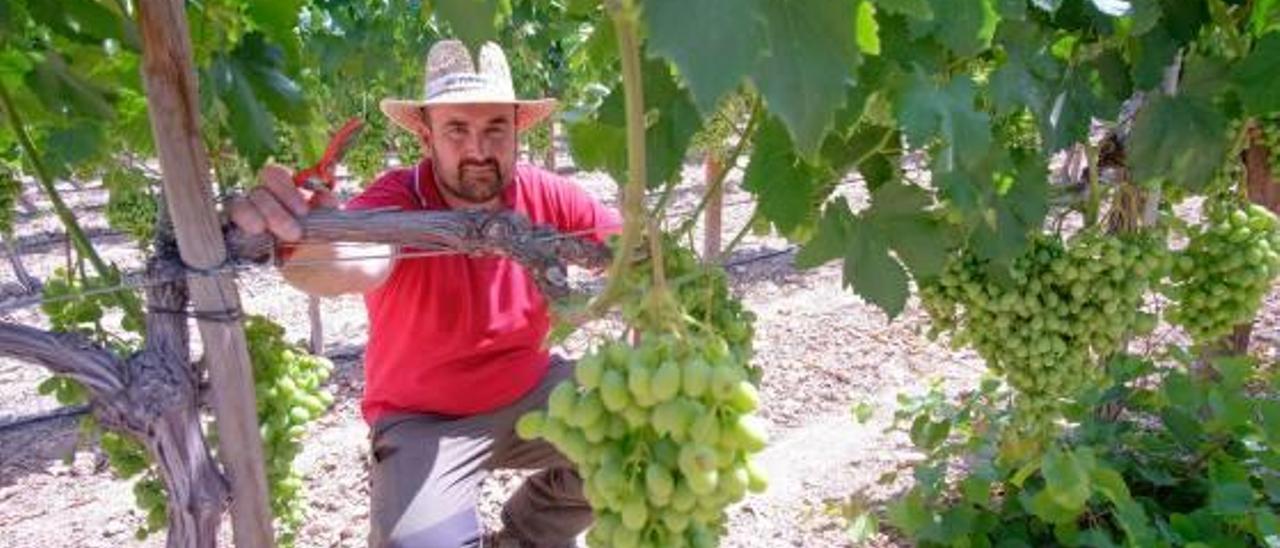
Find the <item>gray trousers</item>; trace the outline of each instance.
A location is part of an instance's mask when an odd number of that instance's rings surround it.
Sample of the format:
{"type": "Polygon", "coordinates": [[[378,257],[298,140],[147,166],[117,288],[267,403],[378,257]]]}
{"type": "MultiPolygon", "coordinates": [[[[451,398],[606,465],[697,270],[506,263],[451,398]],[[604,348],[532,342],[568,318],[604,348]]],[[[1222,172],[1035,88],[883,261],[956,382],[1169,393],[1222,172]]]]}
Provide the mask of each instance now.
{"type": "Polygon", "coordinates": [[[480,483],[490,470],[501,468],[541,470],[526,481],[503,507],[504,528],[534,546],[563,546],[591,525],[592,513],[582,494],[582,483],[573,465],[544,440],[526,441],[515,436],[514,424],[527,410],[545,409],[548,395],[556,383],[571,376],[573,363],[553,355],[548,374],[536,388],[517,402],[490,413],[460,418],[418,414],[397,414],[382,418],[372,427],[371,442],[373,454],[370,547],[454,548],[480,546],[482,533],[476,507],[480,483]]]}

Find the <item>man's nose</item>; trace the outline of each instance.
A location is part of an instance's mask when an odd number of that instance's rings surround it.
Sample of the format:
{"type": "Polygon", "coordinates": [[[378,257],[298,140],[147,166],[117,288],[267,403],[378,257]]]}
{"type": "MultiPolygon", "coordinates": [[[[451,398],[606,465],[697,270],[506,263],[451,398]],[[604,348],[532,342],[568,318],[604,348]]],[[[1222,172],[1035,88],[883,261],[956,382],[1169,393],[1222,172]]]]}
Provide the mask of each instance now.
{"type": "Polygon", "coordinates": [[[465,139],[463,154],[464,159],[482,161],[490,157],[491,152],[489,145],[482,132],[473,132],[465,139]]]}

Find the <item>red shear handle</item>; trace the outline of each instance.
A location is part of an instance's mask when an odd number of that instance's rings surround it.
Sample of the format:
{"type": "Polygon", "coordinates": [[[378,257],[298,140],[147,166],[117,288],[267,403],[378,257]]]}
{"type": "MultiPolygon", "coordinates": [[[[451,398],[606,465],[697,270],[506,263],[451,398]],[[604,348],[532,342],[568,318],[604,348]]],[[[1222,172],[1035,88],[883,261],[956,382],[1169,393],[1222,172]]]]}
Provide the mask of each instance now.
{"type": "Polygon", "coordinates": [[[314,165],[299,171],[294,176],[295,185],[315,191],[327,190],[332,191],[336,187],[335,170],[336,166],[354,142],[354,138],[363,127],[363,121],[358,117],[352,117],[332,136],[320,161],[314,165]]]}

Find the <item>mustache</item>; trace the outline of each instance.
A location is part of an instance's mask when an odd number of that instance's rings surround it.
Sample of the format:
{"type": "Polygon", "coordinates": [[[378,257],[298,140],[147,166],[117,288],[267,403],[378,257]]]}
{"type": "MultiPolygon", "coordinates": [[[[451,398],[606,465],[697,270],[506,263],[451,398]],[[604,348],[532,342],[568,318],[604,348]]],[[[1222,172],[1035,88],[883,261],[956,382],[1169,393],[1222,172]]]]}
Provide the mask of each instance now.
{"type": "Polygon", "coordinates": [[[490,158],[483,160],[464,160],[460,162],[458,166],[459,172],[467,168],[478,169],[489,169],[495,171],[499,171],[500,168],[496,158],[490,158]]]}

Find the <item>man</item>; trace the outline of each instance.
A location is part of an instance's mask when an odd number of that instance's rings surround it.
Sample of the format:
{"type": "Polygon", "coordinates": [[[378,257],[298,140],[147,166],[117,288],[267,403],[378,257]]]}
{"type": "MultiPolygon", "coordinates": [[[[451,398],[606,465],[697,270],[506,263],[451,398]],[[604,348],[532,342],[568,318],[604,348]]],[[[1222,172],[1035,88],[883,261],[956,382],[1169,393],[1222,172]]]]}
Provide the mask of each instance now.
{"type": "MultiPolygon", "coordinates": [[[[513,435],[514,422],[527,411],[544,407],[551,387],[571,374],[571,364],[541,349],[550,324],[546,304],[531,278],[512,259],[439,256],[390,260],[388,249],[317,244],[297,246],[282,265],[282,276],[293,285],[316,296],[363,292],[370,324],[362,413],[371,427],[372,469],[371,546],[450,547],[482,545],[475,505],[479,483],[487,471],[496,467],[539,469],[502,509],[503,533],[485,541],[505,546],[568,546],[591,523],[591,512],[581,493],[581,482],[571,464],[545,442],[526,442],[513,435]]],[[[388,171],[344,207],[348,209],[391,208],[410,210],[513,208],[536,223],[553,225],[563,232],[593,232],[598,239],[618,226],[618,217],[564,178],[516,161],[518,133],[547,117],[555,107],[555,100],[516,101],[504,53],[494,43],[483,46],[476,66],[463,43],[444,40],[427,54],[426,100],[383,100],[381,109],[394,123],[418,135],[427,158],[413,167],[388,171]]],[[[284,242],[297,241],[302,233],[295,217],[314,207],[338,207],[335,198],[323,193],[308,196],[294,187],[289,171],[273,165],[262,170],[261,184],[231,206],[231,219],[246,232],[268,231],[284,242]]]]}

